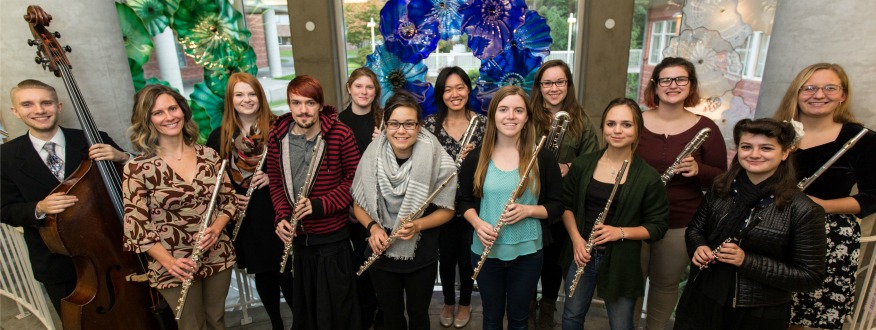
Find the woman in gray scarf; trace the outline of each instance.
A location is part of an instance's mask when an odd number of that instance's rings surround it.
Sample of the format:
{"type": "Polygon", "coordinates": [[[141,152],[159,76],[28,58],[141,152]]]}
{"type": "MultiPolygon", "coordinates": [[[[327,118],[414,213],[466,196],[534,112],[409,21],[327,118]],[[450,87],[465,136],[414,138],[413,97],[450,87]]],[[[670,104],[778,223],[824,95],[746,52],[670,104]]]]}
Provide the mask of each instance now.
{"type": "MultiPolygon", "coordinates": [[[[421,109],[414,96],[402,91],[388,98],[384,112],[385,132],[376,138],[367,148],[358,166],[353,184],[354,212],[357,219],[370,233],[366,255],[385,248],[391,231],[399,225],[402,219],[419,208],[433,191],[456,171],[453,159],[445,152],[437,138],[420,126],[421,109]]],[[[379,304],[384,314],[386,329],[428,329],[430,323],[428,311],[437,272],[439,226],[453,218],[456,187],[454,179],[433,200],[421,217],[406,224],[398,231],[398,239],[386,249],[385,256],[379,259],[369,268],[379,304]],[[405,318],[406,311],[409,319],[405,318]]]]}

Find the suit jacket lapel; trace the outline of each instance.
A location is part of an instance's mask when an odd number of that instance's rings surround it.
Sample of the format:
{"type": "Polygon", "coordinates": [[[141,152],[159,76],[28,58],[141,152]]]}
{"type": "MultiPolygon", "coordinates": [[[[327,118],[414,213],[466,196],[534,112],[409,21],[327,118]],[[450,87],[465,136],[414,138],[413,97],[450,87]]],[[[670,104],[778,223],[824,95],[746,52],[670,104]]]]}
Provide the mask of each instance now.
{"type": "Polygon", "coordinates": [[[79,166],[82,160],[82,157],[87,157],[89,146],[81,131],[76,131],[61,127],[64,132],[66,146],[65,151],[65,177],[71,175],[79,166]]]}
{"type": "Polygon", "coordinates": [[[17,147],[18,151],[14,153],[18,167],[18,174],[32,178],[42,186],[56,186],[60,183],[51,172],[47,165],[34,148],[29,138],[21,139],[17,147]]]}

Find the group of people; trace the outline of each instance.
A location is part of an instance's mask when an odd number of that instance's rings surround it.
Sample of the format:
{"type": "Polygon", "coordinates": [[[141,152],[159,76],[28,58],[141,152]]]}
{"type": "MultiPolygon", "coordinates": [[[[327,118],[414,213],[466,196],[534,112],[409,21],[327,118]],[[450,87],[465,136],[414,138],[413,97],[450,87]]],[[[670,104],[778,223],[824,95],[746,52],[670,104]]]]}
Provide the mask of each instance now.
{"type": "Polygon", "coordinates": [[[852,308],[860,231],[856,218],[876,212],[876,161],[876,134],[869,132],[803,192],[796,182],[811,175],[862,128],[850,111],[851,85],[841,66],[821,63],[804,68],[792,82],[774,118],[744,119],[732,129],[736,152],[730,163],[719,127],[711,120],[684,109],[699,104],[698,83],[694,65],[682,58],[665,58],[654,70],[644,93],[645,112],[632,99],[618,98],[606,105],[598,124],[590,120],[576,97],[571,71],[564,61],[546,61],[538,71],[529,96],[518,86],[504,86],[495,93],[484,116],[470,107],[471,79],[459,67],[442,68],[435,83],[438,112],[424,118],[416,97],[398,90],[380,107],[381,86],[368,68],[355,69],[345,84],[350,101],[343,112],[326,103],[320,83],[309,75],[298,76],[287,85],[288,114],[273,116],[260,82],[248,73],[235,73],[228,79],[222,125],[210,134],[206,146],[197,144],[199,133],[186,99],[169,87],[149,84],[136,94],[129,133],[136,155],[125,153],[107,136],[106,143],[87,146],[79,130],[58,127],[61,105],[52,86],[26,79],[11,91],[12,113],[29,127],[29,133],[2,145],[2,221],[24,228],[36,279],[44,283],[55,308],[75,288],[76,274],[69,258],[49,252],[37,232],[46,215],[61,213],[78,202],[75,197],[49,192],[86,157],[123,163],[124,250],[148,254],[148,281],[174,309],[178,306],[182,282],[193,279],[179,323],[180,329],[224,329],[224,304],[234,266],[255,275],[256,288],[275,329],[282,329],[280,291],[291,309],[294,329],[429,329],[429,307],[436,275],[440,276],[444,303],[440,316],[441,326],[464,328],[471,318],[474,282],[483,302],[483,329],[553,328],[559,294],[567,295],[562,307],[562,329],[581,329],[594,295],[604,299],[611,329],[632,329],[637,322],[649,280],[646,329],[664,329],[675,312],[675,329],[780,329],[799,326],[838,329],[852,308]],[[561,110],[569,120],[563,141],[535,148],[561,110]],[[712,133],[698,149],[676,162],[685,146],[705,127],[712,133]],[[374,253],[383,253],[360,277],[355,271],[374,253]],[[289,266],[281,273],[280,259],[290,243],[289,266]],[[241,221],[239,235],[231,240],[235,220],[241,221]],[[197,241],[203,253],[197,259],[191,255],[197,241]],[[669,168],[675,175],[665,182],[660,177],[669,168]],[[215,218],[202,219],[212,205],[215,218]],[[679,282],[688,279],[679,301],[679,282]]]}

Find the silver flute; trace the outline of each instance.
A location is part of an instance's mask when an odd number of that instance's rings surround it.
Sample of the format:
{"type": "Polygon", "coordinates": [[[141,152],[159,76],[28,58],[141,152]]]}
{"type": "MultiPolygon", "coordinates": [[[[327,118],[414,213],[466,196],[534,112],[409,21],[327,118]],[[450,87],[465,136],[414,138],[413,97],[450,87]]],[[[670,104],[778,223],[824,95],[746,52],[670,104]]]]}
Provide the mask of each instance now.
{"type": "Polygon", "coordinates": [[[477,125],[480,121],[480,116],[474,115],[471,119],[468,126],[465,131],[460,140],[460,150],[456,157],[455,164],[457,169],[459,169],[464,159],[463,152],[471,140],[477,127],[477,125]]]}
{"type": "MultiPolygon", "coordinates": [[[[235,241],[237,237],[247,210],[248,209],[249,201],[256,188],[251,179],[250,184],[245,196],[249,199],[241,210],[235,214],[234,220],[236,221],[235,226],[233,230],[231,239],[235,241]]],[[[263,152],[261,154],[260,159],[256,166],[252,176],[254,179],[255,172],[260,171],[266,159],[267,153],[267,144],[265,144],[263,152]]]]}
{"type": "MultiPolygon", "coordinates": [[[[523,186],[525,181],[531,174],[531,170],[538,158],[539,153],[545,144],[547,138],[546,136],[542,136],[534,151],[533,156],[528,163],[522,176],[519,181],[517,186],[511,194],[503,207],[503,214],[509,205],[513,204],[518,196],[522,194],[523,190],[528,187],[523,186]]],[[[475,280],[492,250],[492,244],[485,246],[471,278],[475,280]]],[[[497,238],[501,230],[507,222],[501,220],[501,214],[494,229],[493,229],[497,238]]]]}
{"type": "MultiPolygon", "coordinates": [[[[763,216],[758,216],[750,221],[737,235],[729,237],[720,244],[714,248],[711,252],[712,259],[716,258],[718,252],[721,247],[725,244],[729,243],[733,243],[738,245],[745,236],[757,225],[763,220],[763,216]]],[[[699,266],[699,271],[693,278],[690,282],[691,283],[695,282],[699,275],[707,268],[708,262],[699,266]]],[[[735,305],[735,298],[734,303],[735,305]]]]}
{"type": "Polygon", "coordinates": [[[680,164],[683,159],[688,157],[694,153],[709,137],[711,132],[711,129],[707,127],[700,130],[691,141],[690,140],[681,153],[677,157],[671,166],[668,167],[661,177],[661,180],[665,186],[675,174],[675,168],[680,164]]]}
{"type": "Polygon", "coordinates": [[[570,115],[564,111],[558,111],[553,117],[553,118],[548,135],[548,150],[552,151],[556,159],[558,159],[560,146],[566,132],[571,119],[570,115]]]}
{"type": "Polygon", "coordinates": [[[280,265],[280,271],[282,274],[285,270],[289,256],[292,252],[293,242],[300,219],[295,216],[295,209],[297,206],[297,202],[303,198],[308,198],[314,183],[324,153],[322,147],[322,136],[318,134],[311,153],[310,161],[308,165],[306,176],[295,201],[291,201],[293,211],[290,221],[292,235],[289,241],[284,243],[284,250],[280,265]]]}
{"type": "Polygon", "coordinates": [[[803,191],[816,179],[820,176],[854,145],[865,135],[870,131],[865,127],[858,133],[853,137],[846,142],[843,147],[839,150],[823,165],[811,176],[803,179],[798,183],[797,187],[802,191],[803,191]]]}
{"type": "MultiPolygon", "coordinates": [[[[602,212],[598,216],[594,223],[587,240],[585,244],[585,249],[588,254],[591,254],[595,245],[594,243],[596,227],[603,224],[609,212],[612,203],[629,162],[629,160],[624,160],[617,174],[613,188],[606,203],[602,212]]],[[[586,266],[577,266],[575,274],[568,291],[569,292],[568,296],[569,298],[573,297],[577,286],[585,270],[586,266]]]]}
{"type": "Polygon", "coordinates": [[[178,304],[175,315],[175,319],[179,320],[182,314],[189,289],[193,282],[194,274],[200,267],[201,255],[203,252],[200,247],[205,233],[211,223],[216,201],[225,171],[227,160],[223,160],[217,175],[217,179],[213,191],[206,215],[201,220],[192,253],[191,259],[195,264],[195,269],[191,277],[184,280],[182,284],[178,304]]]}
{"type": "Polygon", "coordinates": [[[405,217],[399,220],[399,225],[392,230],[383,247],[378,250],[373,252],[357,272],[356,275],[359,276],[384,254],[387,249],[398,239],[398,231],[402,229],[407,224],[420,217],[443,189],[456,177],[457,173],[453,172],[450,176],[441,183],[427,198],[420,206],[405,217]]]}

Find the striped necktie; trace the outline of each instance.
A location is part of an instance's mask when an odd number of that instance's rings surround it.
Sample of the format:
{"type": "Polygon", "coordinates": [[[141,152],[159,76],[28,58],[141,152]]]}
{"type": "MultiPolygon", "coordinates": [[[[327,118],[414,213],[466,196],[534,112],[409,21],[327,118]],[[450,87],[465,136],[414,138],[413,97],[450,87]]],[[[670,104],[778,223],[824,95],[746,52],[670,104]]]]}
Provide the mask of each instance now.
{"type": "Polygon", "coordinates": [[[63,169],[64,161],[56,154],[55,149],[56,144],[53,142],[48,142],[44,145],[43,149],[48,152],[49,155],[46,157],[45,161],[47,165],[52,173],[59,181],[63,181],[62,171],[63,169]]]}

